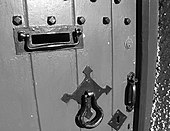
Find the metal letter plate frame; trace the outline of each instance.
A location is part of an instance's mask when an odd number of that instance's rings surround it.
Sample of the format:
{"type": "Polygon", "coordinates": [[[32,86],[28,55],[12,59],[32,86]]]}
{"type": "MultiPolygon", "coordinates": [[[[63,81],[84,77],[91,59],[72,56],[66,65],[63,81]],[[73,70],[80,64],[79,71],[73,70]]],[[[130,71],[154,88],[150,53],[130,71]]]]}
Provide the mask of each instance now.
{"type": "MultiPolygon", "coordinates": [[[[65,44],[69,46],[67,47],[61,48],[63,47],[56,48],[46,49],[45,51],[54,50],[69,49],[77,48],[78,49],[83,48],[83,34],[80,35],[78,39],[79,42],[78,43],[74,43],[72,34],[75,30],[79,29],[82,33],[83,31],[83,27],[81,26],[63,25],[61,26],[55,26],[51,27],[45,26],[40,26],[26,27],[22,27],[14,28],[13,31],[14,38],[16,50],[16,54],[19,55],[25,53],[29,53],[33,51],[40,52],[41,52],[45,50],[37,50],[36,51],[36,47],[40,47],[40,45],[38,44],[32,44],[32,41],[31,36],[34,35],[48,34],[52,34],[59,33],[57,34],[64,33],[69,33],[70,37],[70,42],[68,43],[56,43],[59,44],[65,44]],[[27,51],[24,49],[25,43],[26,45],[25,41],[19,41],[18,38],[18,34],[19,32],[23,32],[30,35],[29,41],[29,45],[35,48],[35,50],[29,51],[27,51]]],[[[45,43],[42,45],[56,45],[55,41],[54,43],[45,43]]]]}

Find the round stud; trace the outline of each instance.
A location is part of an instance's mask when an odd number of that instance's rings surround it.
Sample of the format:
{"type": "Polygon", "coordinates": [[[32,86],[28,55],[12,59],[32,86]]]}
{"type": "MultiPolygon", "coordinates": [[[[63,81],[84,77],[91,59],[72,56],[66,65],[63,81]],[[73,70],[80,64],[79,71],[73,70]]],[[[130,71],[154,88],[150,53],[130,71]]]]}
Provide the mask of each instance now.
{"type": "Polygon", "coordinates": [[[77,18],[77,23],[80,25],[84,24],[86,20],[83,16],[77,18]]]}
{"type": "Polygon", "coordinates": [[[53,16],[49,16],[47,19],[48,26],[49,25],[54,25],[56,22],[56,18],[53,16]]]}
{"type": "Polygon", "coordinates": [[[92,2],[96,2],[98,0],[89,0],[92,2]]]}
{"type": "Polygon", "coordinates": [[[121,1],[122,0],[114,0],[115,4],[119,4],[121,1]]]}
{"type": "Polygon", "coordinates": [[[131,19],[129,18],[125,18],[124,21],[125,25],[129,25],[131,23],[131,19]]]}
{"type": "Polygon", "coordinates": [[[103,24],[107,25],[108,24],[110,23],[110,18],[106,17],[103,17],[103,24]]]}
{"type": "Polygon", "coordinates": [[[18,26],[22,24],[22,17],[20,16],[13,16],[13,21],[12,21],[14,25],[18,26]]]}

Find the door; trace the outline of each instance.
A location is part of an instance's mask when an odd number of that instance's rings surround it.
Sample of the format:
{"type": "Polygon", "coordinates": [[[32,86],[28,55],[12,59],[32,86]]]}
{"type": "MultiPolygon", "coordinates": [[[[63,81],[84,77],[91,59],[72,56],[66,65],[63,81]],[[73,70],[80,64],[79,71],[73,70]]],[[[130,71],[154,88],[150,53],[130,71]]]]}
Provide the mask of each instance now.
{"type": "Polygon", "coordinates": [[[112,130],[127,131],[133,128],[133,104],[131,110],[127,111],[125,103],[125,92],[128,83],[127,78],[130,72],[135,72],[136,28],[136,1],[120,0],[50,0],[4,0],[0,1],[1,19],[0,25],[2,29],[0,39],[1,44],[0,53],[0,70],[2,75],[0,77],[1,89],[0,102],[0,128],[4,131],[37,131],[76,131],[80,130],[84,131],[89,130],[85,126],[89,121],[93,123],[93,118],[98,115],[96,111],[93,107],[92,100],[88,100],[86,107],[89,111],[85,116],[81,116],[82,120],[85,124],[81,127],[76,124],[75,118],[83,107],[81,99],[84,95],[85,91],[92,91],[95,97],[94,101],[97,102],[97,106],[101,109],[101,119],[98,119],[98,124],[90,130],[97,131],[107,131],[112,130]],[[91,101],[90,109],[87,107],[91,101]]]}

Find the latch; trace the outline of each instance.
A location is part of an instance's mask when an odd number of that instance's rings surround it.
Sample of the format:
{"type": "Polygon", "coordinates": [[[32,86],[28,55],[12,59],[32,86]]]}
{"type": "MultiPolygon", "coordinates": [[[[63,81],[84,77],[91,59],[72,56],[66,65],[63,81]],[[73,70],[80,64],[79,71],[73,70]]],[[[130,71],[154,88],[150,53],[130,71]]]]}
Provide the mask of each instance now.
{"type": "Polygon", "coordinates": [[[27,27],[23,27],[15,28],[14,31],[14,39],[15,43],[16,51],[17,54],[21,54],[25,52],[44,51],[56,50],[61,49],[83,48],[83,30],[82,26],[77,26],[65,25],[61,25],[63,26],[49,27],[45,26],[27,27]]]}
{"type": "Polygon", "coordinates": [[[124,102],[126,107],[126,111],[129,112],[131,112],[133,109],[135,104],[136,98],[136,85],[135,85],[138,80],[135,78],[135,73],[131,72],[127,75],[127,85],[125,89],[125,93],[124,102]]]}

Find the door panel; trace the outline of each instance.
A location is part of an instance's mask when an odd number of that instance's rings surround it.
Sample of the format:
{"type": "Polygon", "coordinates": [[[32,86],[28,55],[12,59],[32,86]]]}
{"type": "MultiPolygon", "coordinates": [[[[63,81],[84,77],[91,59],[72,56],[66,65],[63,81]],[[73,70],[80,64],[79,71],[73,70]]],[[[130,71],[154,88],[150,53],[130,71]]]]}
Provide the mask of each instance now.
{"type": "MultiPolygon", "coordinates": [[[[37,99],[38,103],[41,128],[44,131],[75,131],[79,130],[74,121],[77,109],[78,109],[77,103],[75,101],[71,101],[67,104],[62,101],[61,98],[65,93],[70,93],[77,88],[76,75],[76,59],[75,50],[71,49],[73,50],[68,50],[47,52],[39,53],[32,53],[32,60],[34,73],[34,77],[36,82],[37,99]]],[[[55,16],[56,20],[56,24],[52,25],[54,26],[61,25],[59,24],[66,25],[72,25],[72,20],[74,17],[71,10],[72,5],[71,1],[55,0],[47,0],[43,1],[31,0],[27,0],[28,10],[28,17],[30,26],[51,26],[47,24],[47,16],[55,16]]]]}
{"type": "MultiPolygon", "coordinates": [[[[125,88],[127,83],[127,75],[131,72],[135,72],[136,50],[136,0],[123,0],[118,4],[111,0],[27,0],[0,0],[0,25],[1,29],[0,42],[0,112],[0,128],[4,131],[76,131],[80,130],[75,123],[75,116],[79,110],[77,102],[71,100],[66,104],[61,99],[65,93],[70,94],[75,91],[84,79],[85,75],[83,71],[87,65],[94,71],[91,74],[91,78],[100,86],[104,89],[107,85],[113,89],[107,94],[102,94],[97,102],[104,112],[104,117],[101,123],[90,131],[115,131],[108,123],[109,121],[118,109],[127,116],[127,118],[121,127],[119,131],[127,131],[132,129],[133,125],[133,111],[127,113],[124,103],[125,88]],[[13,28],[39,26],[43,26],[54,27],[60,25],[79,25],[80,23],[83,27],[83,37],[84,45],[83,49],[70,49],[50,51],[34,52],[16,55],[15,45],[13,35],[13,28]],[[22,19],[22,24],[18,25],[12,24],[12,18],[19,15],[22,19]],[[48,18],[53,16],[52,24],[48,24],[48,18]],[[85,18],[81,23],[77,21],[80,16],[85,18]]],[[[83,131],[87,131],[89,129],[80,129],[83,131]]],[[[92,115],[95,115],[94,110],[92,115]]]]}
{"type": "Polygon", "coordinates": [[[71,24],[72,19],[72,7],[71,0],[27,0],[28,6],[28,15],[30,23],[30,26],[34,25],[38,26],[39,25],[47,25],[47,20],[48,16],[55,16],[56,18],[56,24],[58,25],[71,24]]]}
{"type": "Polygon", "coordinates": [[[125,88],[127,84],[127,75],[131,72],[135,72],[135,67],[136,43],[136,13],[135,15],[136,9],[136,1],[134,0],[125,0],[120,2],[120,4],[117,4],[113,3],[112,13],[113,23],[113,74],[113,102],[113,115],[117,110],[117,109],[121,110],[127,117],[126,121],[124,123],[120,129],[120,131],[124,131],[128,130],[128,124],[130,124],[130,128],[134,127],[133,126],[133,111],[131,112],[126,112],[126,109],[124,103],[124,98],[125,88]],[[130,23],[126,25],[125,22],[125,18],[129,18],[131,22],[130,23]]]}
{"type": "MultiPolygon", "coordinates": [[[[0,130],[5,131],[35,131],[39,130],[37,119],[36,104],[35,105],[34,90],[32,80],[30,61],[29,57],[28,55],[20,56],[16,56],[14,40],[13,39],[13,28],[17,27],[12,24],[13,15],[14,16],[22,16],[24,15],[23,10],[23,5],[22,0],[2,0],[4,1],[0,1],[0,29],[1,27],[0,34],[0,89],[0,130]]],[[[24,26],[25,21],[23,21],[21,26],[24,26]]]]}
{"type": "MultiPolygon", "coordinates": [[[[112,51],[111,30],[111,24],[103,24],[103,17],[107,17],[111,20],[111,1],[109,0],[99,0],[95,2],[91,2],[90,0],[76,0],[75,3],[75,8],[76,20],[77,22],[77,18],[83,16],[86,20],[84,24],[83,23],[84,43],[84,48],[81,50],[77,50],[78,68],[79,84],[84,79],[84,75],[82,72],[86,66],[90,66],[93,71],[91,75],[92,79],[102,87],[104,88],[107,85],[111,87],[112,87],[112,51]]],[[[111,98],[112,96],[111,91],[108,95],[104,94],[98,99],[98,103],[101,108],[102,108],[104,112],[104,116],[103,120],[100,124],[100,125],[93,129],[91,130],[94,131],[109,131],[111,127],[107,124],[111,115],[111,102],[112,104],[111,98]]],[[[81,129],[84,130],[88,130],[86,129],[81,129]]]]}

